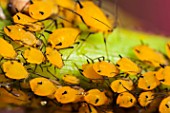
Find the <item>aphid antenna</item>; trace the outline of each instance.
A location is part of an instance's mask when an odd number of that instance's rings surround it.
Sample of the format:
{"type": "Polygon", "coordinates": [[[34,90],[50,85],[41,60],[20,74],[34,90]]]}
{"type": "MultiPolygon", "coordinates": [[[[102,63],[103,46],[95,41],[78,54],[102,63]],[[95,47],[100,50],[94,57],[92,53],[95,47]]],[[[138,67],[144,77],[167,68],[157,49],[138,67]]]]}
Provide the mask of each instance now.
{"type": "Polygon", "coordinates": [[[47,67],[47,72],[51,75],[58,81],[59,81],[59,77],[58,79],[47,67]]]}
{"type": "Polygon", "coordinates": [[[37,68],[37,64],[36,63],[34,67],[33,74],[35,72],[37,68]]]}
{"type": "MultiPolygon", "coordinates": [[[[68,60],[69,58],[72,54],[76,48],[73,47],[75,46],[70,46],[70,47],[64,48],[62,49],[69,49],[71,47],[73,50],[72,50],[66,58],[65,60],[68,60]]],[[[76,42],[73,44],[75,44],[79,45],[80,43],[81,42],[76,42]]],[[[76,37],[75,41],[77,39],[80,34],[80,32],[76,37]]],[[[78,47],[77,46],[77,48],[78,48],[78,47]]],[[[61,49],[60,48],[60,50],[61,50],[61,49]]]]}
{"type": "Polygon", "coordinates": [[[90,17],[97,21],[101,23],[107,27],[111,29],[113,29],[105,23],[98,19],[93,17],[90,17]]]}
{"type": "Polygon", "coordinates": [[[75,14],[78,15],[84,24],[87,25],[82,16],[76,12],[70,9],[66,8],[65,9],[69,11],[70,11],[75,14]]]}
{"type": "Polygon", "coordinates": [[[17,50],[23,48],[24,46],[25,45],[20,45],[22,46],[19,46],[15,48],[14,49],[14,50],[19,51],[23,52],[21,50],[17,50]]]}
{"type": "Polygon", "coordinates": [[[67,22],[71,23],[73,23],[68,20],[62,17],[57,15],[57,17],[67,22]]]}
{"type": "Polygon", "coordinates": [[[86,60],[88,64],[90,63],[89,60],[93,63],[94,63],[94,60],[87,56],[88,55],[82,54],[84,56],[88,59],[86,60]]]}
{"type": "Polygon", "coordinates": [[[21,51],[21,55],[25,62],[24,64],[28,64],[28,63],[22,52],[21,51]]]}
{"type": "Polygon", "coordinates": [[[44,34],[42,33],[40,33],[40,37],[39,35],[38,39],[41,39],[44,45],[47,46],[43,40],[40,38],[43,37],[43,38],[46,42],[47,44],[47,40],[44,34]]]}
{"type": "Polygon", "coordinates": [[[89,104],[87,104],[88,108],[90,113],[92,113],[92,110],[89,104]]]}
{"type": "Polygon", "coordinates": [[[99,62],[104,61],[105,61],[105,57],[104,56],[100,56],[100,57],[95,58],[92,60],[98,60],[99,62]],[[101,59],[102,59],[102,60],[101,61],[101,59]]]}
{"type": "Polygon", "coordinates": [[[17,94],[16,94],[11,91],[13,91],[12,87],[10,90],[8,89],[9,87],[8,88],[3,86],[2,88],[3,88],[9,93],[16,97],[19,97],[21,95],[17,94]]]}
{"type": "Polygon", "coordinates": [[[45,30],[43,31],[49,34],[52,34],[53,32],[48,30],[45,30]]]}
{"type": "Polygon", "coordinates": [[[31,73],[41,77],[48,79],[49,79],[49,78],[38,73],[34,72],[31,73]]]}
{"type": "Polygon", "coordinates": [[[83,6],[80,1],[81,0],[75,0],[75,1],[79,6],[82,10],[83,6]]]}
{"type": "Polygon", "coordinates": [[[80,74],[83,75],[82,72],[84,71],[81,69],[79,69],[78,65],[76,63],[72,62],[77,69],[80,74]]]}
{"type": "Polygon", "coordinates": [[[106,54],[107,60],[110,61],[109,54],[107,46],[107,42],[106,37],[104,37],[104,41],[106,54]]]}
{"type": "MultiPolygon", "coordinates": [[[[79,40],[83,41],[82,42],[82,44],[81,42],[77,48],[78,49],[83,46],[84,42],[88,39],[91,34],[96,34],[93,32],[89,32],[87,36],[84,38],[79,40]]],[[[83,33],[81,32],[78,34],[81,35],[83,33]]]]}

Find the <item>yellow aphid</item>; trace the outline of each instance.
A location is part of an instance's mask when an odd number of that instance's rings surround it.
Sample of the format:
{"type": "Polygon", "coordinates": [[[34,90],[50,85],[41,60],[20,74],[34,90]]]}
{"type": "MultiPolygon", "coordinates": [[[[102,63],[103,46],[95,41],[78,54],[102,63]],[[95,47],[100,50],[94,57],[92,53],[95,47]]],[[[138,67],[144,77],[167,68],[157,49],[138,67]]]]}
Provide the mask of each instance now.
{"type": "Polygon", "coordinates": [[[64,8],[73,9],[74,9],[75,5],[75,4],[74,0],[54,0],[56,4],[64,8]]]}
{"type": "Polygon", "coordinates": [[[164,79],[164,75],[163,74],[164,68],[160,68],[159,70],[155,71],[155,75],[158,80],[163,80],[164,79]]]}
{"type": "Polygon", "coordinates": [[[139,96],[138,101],[141,106],[144,107],[148,106],[153,100],[154,98],[154,93],[150,91],[146,91],[148,92],[142,92],[139,96]]]}
{"type": "Polygon", "coordinates": [[[37,43],[37,40],[33,33],[26,31],[22,29],[22,26],[16,25],[12,25],[10,26],[4,27],[4,31],[6,35],[10,37],[12,40],[17,41],[25,45],[33,46],[34,45],[37,43]]]}
{"type": "Polygon", "coordinates": [[[83,71],[82,74],[87,78],[91,79],[92,80],[96,80],[94,79],[98,80],[102,80],[103,78],[103,77],[95,72],[93,68],[93,64],[85,64],[81,67],[83,67],[83,71]]]}
{"type": "Polygon", "coordinates": [[[64,64],[63,63],[61,55],[56,49],[50,47],[46,47],[46,56],[50,63],[56,67],[58,68],[62,68],[64,64]]]}
{"type": "Polygon", "coordinates": [[[74,43],[76,40],[80,32],[78,29],[72,28],[62,28],[54,30],[52,34],[51,33],[48,39],[48,41],[52,46],[53,48],[60,49],[69,47],[74,44],[74,43]]]}
{"type": "Polygon", "coordinates": [[[90,89],[84,97],[84,99],[86,102],[95,106],[99,106],[104,105],[108,102],[108,99],[104,92],[101,91],[97,89],[91,89],[91,91],[90,89]]]}
{"type": "Polygon", "coordinates": [[[119,71],[115,65],[109,62],[103,61],[99,61],[101,62],[97,62],[93,64],[93,68],[96,73],[100,75],[109,77],[113,77],[119,74],[119,71]]]}
{"type": "Polygon", "coordinates": [[[127,91],[128,90],[132,90],[133,88],[133,84],[132,80],[125,80],[121,79],[123,80],[116,80],[112,82],[110,86],[113,91],[117,93],[121,93],[127,91]]]}
{"type": "Polygon", "coordinates": [[[35,2],[29,6],[29,10],[28,10],[31,17],[38,20],[42,20],[45,19],[49,17],[53,14],[53,9],[54,7],[52,2],[46,1],[37,1],[35,2]]]}
{"type": "Polygon", "coordinates": [[[167,64],[167,62],[163,55],[160,53],[154,50],[148,46],[146,45],[140,45],[135,47],[134,48],[134,52],[136,56],[137,56],[139,60],[150,63],[152,65],[156,67],[159,67],[161,63],[163,65],[167,64]]]}
{"type": "Polygon", "coordinates": [[[161,102],[159,106],[159,112],[162,113],[170,113],[170,96],[169,96],[165,98],[161,101],[161,102]]]}
{"type": "Polygon", "coordinates": [[[23,27],[21,27],[17,25],[12,25],[4,27],[4,31],[7,36],[8,36],[13,40],[21,40],[25,32],[22,28],[23,27]]]}
{"type": "Polygon", "coordinates": [[[83,103],[79,109],[78,113],[98,113],[98,112],[92,105],[85,103],[84,104],[83,103]]]}
{"type": "Polygon", "coordinates": [[[33,64],[41,64],[45,59],[43,54],[39,49],[35,48],[31,48],[33,47],[29,48],[25,50],[23,55],[27,62],[33,64]]]}
{"type": "Polygon", "coordinates": [[[79,80],[76,76],[67,74],[68,75],[64,75],[62,78],[63,81],[70,84],[79,84],[80,82],[80,78],[79,80]]]}
{"type": "Polygon", "coordinates": [[[61,104],[71,103],[78,102],[82,100],[83,95],[81,95],[82,91],[81,93],[80,91],[75,89],[68,86],[64,86],[59,88],[56,90],[55,96],[58,102],[63,103],[61,104]]]}
{"type": "Polygon", "coordinates": [[[170,66],[167,66],[163,69],[162,74],[159,75],[163,75],[162,76],[161,80],[159,77],[159,81],[160,80],[162,84],[166,85],[170,85],[170,66]]]}
{"type": "Polygon", "coordinates": [[[170,43],[169,41],[166,45],[165,50],[166,48],[166,53],[169,59],[170,59],[170,43]]]}
{"type": "Polygon", "coordinates": [[[81,2],[81,5],[79,4],[77,4],[76,11],[77,13],[81,15],[86,24],[91,27],[91,28],[97,30],[95,31],[107,32],[112,30],[112,26],[109,22],[106,16],[100,8],[91,1],[85,1],[81,2]],[[82,5],[82,7],[81,6],[82,5]]]}
{"type": "Polygon", "coordinates": [[[156,72],[147,72],[142,75],[140,77],[138,81],[138,87],[144,90],[152,90],[158,86],[159,84],[160,86],[160,83],[158,79],[156,78],[155,73],[156,72]]]}
{"type": "Polygon", "coordinates": [[[43,29],[44,28],[44,24],[41,22],[38,22],[34,23],[32,25],[32,23],[28,25],[26,25],[23,27],[29,31],[39,31],[43,29]]]}
{"type": "Polygon", "coordinates": [[[20,63],[17,61],[7,61],[3,63],[2,66],[3,70],[5,73],[5,74],[8,78],[15,79],[23,79],[27,78],[29,74],[28,73],[24,66],[20,63]]]}
{"type": "Polygon", "coordinates": [[[10,59],[14,59],[15,58],[17,54],[14,49],[12,45],[2,38],[0,38],[0,55],[4,57],[5,58],[10,59]]]}
{"type": "Polygon", "coordinates": [[[40,77],[39,78],[35,78],[33,79],[29,82],[30,84],[31,89],[34,93],[35,94],[41,96],[48,96],[53,94],[54,92],[55,94],[56,89],[55,85],[48,79],[40,77]]]}
{"type": "Polygon", "coordinates": [[[116,103],[117,104],[121,107],[125,108],[129,108],[134,106],[136,102],[136,99],[131,93],[127,92],[122,92],[124,93],[120,93],[117,98],[116,103]]]}
{"type": "Polygon", "coordinates": [[[127,58],[122,58],[119,60],[118,61],[116,65],[119,69],[125,73],[129,74],[130,75],[136,75],[140,73],[141,71],[141,70],[134,62],[127,58]]]}
{"type": "Polygon", "coordinates": [[[31,103],[30,102],[29,98],[31,98],[27,95],[29,94],[27,94],[21,90],[13,88],[11,92],[4,88],[0,88],[0,103],[2,104],[3,103],[4,104],[5,103],[9,105],[10,104],[21,106],[24,105],[31,103]]]}
{"type": "Polygon", "coordinates": [[[14,23],[26,25],[28,25],[32,23],[37,21],[37,20],[30,17],[25,14],[23,14],[19,12],[17,13],[13,16],[13,19],[14,23]]]}

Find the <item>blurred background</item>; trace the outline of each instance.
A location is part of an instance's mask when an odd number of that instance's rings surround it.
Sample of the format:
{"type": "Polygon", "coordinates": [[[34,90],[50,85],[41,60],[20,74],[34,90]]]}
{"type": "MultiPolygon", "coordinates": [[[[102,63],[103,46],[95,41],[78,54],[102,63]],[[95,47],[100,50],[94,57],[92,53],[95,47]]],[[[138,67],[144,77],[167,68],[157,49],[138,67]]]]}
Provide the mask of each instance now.
{"type": "Polygon", "coordinates": [[[170,36],[170,0],[118,0],[118,4],[120,8],[127,12],[131,15],[140,20],[140,21],[143,25],[143,29],[148,32],[153,32],[157,34],[160,34],[170,36]]]}

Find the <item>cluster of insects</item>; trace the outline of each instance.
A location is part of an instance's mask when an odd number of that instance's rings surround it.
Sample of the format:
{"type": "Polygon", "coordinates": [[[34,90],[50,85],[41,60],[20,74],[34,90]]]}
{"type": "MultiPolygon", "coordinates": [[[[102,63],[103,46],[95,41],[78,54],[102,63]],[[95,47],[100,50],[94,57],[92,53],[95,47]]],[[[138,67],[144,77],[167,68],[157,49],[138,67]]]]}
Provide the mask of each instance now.
{"type": "MultiPolygon", "coordinates": [[[[170,113],[170,97],[168,93],[168,88],[170,84],[170,78],[169,76],[170,66],[168,66],[168,60],[170,57],[170,43],[167,43],[165,47],[167,54],[165,55],[151,48],[147,44],[142,44],[134,47],[133,51],[136,57],[135,59],[123,57],[119,54],[119,60],[115,63],[103,56],[93,59],[92,59],[85,55],[87,62],[81,65],[81,67],[77,66],[76,62],[73,62],[74,68],[78,70],[80,76],[84,77],[89,86],[84,87],[80,85],[82,80],[77,76],[68,73],[61,77],[56,76],[55,69],[62,69],[65,65],[64,60],[68,60],[63,58],[63,54],[59,51],[70,49],[74,50],[76,45],[81,46],[91,34],[100,32],[106,35],[113,30],[116,24],[112,25],[105,13],[91,0],[86,0],[82,1],[76,0],[31,0],[28,6],[24,8],[24,11],[17,12],[12,18],[14,24],[4,27],[3,32],[1,32],[0,43],[0,58],[1,56],[0,64],[1,68],[0,83],[0,101],[20,105],[27,105],[31,103],[39,103],[44,106],[51,102],[61,107],[59,109],[67,112],[71,112],[75,111],[81,113],[111,113],[116,112],[116,109],[112,109],[114,105],[123,108],[130,108],[135,107],[148,109],[157,98],[159,99],[159,112],[164,113],[170,113]],[[85,40],[80,38],[85,31],[88,35],[85,40]],[[84,31],[81,25],[85,25],[88,29],[84,31]],[[165,89],[164,93],[159,93],[159,91],[165,89]],[[7,95],[9,99],[3,99],[7,95]],[[54,70],[50,69],[54,66],[54,70]]],[[[107,50],[106,42],[107,38],[103,38],[107,50]]]]}

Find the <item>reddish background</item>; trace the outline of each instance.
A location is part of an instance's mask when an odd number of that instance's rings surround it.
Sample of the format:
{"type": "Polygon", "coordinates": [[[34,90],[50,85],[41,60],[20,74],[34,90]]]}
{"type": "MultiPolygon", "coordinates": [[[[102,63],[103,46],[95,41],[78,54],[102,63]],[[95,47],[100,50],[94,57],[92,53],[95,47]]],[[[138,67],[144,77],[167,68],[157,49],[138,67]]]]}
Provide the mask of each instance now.
{"type": "Polygon", "coordinates": [[[170,0],[118,0],[118,2],[119,6],[125,10],[141,20],[144,24],[145,26],[145,30],[160,34],[162,34],[170,36],[170,0]]]}

